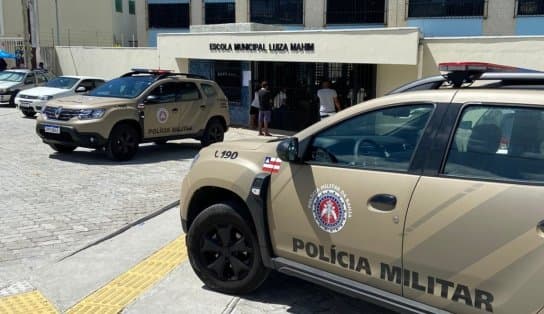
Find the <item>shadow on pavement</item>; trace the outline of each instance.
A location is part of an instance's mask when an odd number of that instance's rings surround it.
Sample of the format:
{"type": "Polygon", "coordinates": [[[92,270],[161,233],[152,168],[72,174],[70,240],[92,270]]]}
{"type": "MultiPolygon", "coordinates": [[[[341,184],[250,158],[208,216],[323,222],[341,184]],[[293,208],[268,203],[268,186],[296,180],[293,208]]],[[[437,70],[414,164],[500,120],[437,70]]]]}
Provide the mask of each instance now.
{"type": "MultiPolygon", "coordinates": [[[[394,312],[384,308],[353,298],[344,295],[314,284],[276,272],[271,272],[270,276],[258,290],[252,294],[241,296],[241,301],[238,305],[243,307],[247,301],[269,304],[273,308],[266,308],[270,311],[274,311],[273,304],[278,304],[279,307],[290,313],[342,313],[389,314],[394,312]]],[[[241,312],[244,312],[245,308],[240,308],[241,312]]]]}
{"type": "Polygon", "coordinates": [[[161,145],[149,144],[141,145],[138,150],[138,151],[132,160],[122,162],[110,160],[102,149],[93,151],[77,149],[73,152],[68,154],[62,154],[54,151],[48,158],[69,162],[93,165],[119,165],[146,164],[174,160],[192,159],[198,153],[201,148],[200,143],[167,143],[161,145]]]}

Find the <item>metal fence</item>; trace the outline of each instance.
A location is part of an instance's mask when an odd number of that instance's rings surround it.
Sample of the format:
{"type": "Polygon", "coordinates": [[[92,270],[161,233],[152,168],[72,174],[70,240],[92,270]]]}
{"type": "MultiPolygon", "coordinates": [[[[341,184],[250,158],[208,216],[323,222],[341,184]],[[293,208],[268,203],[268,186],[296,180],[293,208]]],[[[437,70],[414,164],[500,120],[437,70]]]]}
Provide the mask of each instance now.
{"type": "Polygon", "coordinates": [[[544,15],[544,0],[517,0],[517,15],[544,15]]]}

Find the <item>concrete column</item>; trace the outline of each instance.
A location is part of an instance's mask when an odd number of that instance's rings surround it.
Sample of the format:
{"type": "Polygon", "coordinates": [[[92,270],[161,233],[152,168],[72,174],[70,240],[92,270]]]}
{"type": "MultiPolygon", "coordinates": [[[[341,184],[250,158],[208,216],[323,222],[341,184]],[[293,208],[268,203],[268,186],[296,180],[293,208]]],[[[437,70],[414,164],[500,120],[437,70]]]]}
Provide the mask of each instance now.
{"type": "MultiPolygon", "coordinates": [[[[306,29],[316,29],[323,28],[326,22],[325,16],[326,10],[326,0],[304,0],[304,23],[306,29]]],[[[328,0],[333,1],[335,0],[328,0]]]]}
{"type": "Polygon", "coordinates": [[[249,12],[250,0],[235,0],[235,19],[236,23],[245,23],[250,22],[250,16],[249,12]]]}
{"type": "Polygon", "coordinates": [[[488,2],[487,18],[483,20],[483,35],[515,35],[515,21],[514,17],[515,7],[516,1],[508,0],[494,0],[488,2]]]}
{"type": "Polygon", "coordinates": [[[406,27],[406,21],[405,17],[407,16],[406,0],[386,0],[387,20],[387,27],[406,27]]]}
{"type": "Polygon", "coordinates": [[[203,0],[191,0],[190,3],[190,9],[191,13],[190,16],[191,20],[191,25],[200,25],[204,24],[204,15],[203,0]]]}

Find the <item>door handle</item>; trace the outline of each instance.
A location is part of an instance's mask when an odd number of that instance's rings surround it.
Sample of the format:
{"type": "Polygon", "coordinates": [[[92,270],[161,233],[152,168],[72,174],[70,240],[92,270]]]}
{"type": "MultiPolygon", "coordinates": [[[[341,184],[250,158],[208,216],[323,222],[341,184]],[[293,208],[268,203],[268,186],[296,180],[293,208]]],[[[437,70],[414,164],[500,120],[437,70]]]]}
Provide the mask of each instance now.
{"type": "Polygon", "coordinates": [[[178,112],[178,108],[173,108],[172,111],[174,112],[178,112]]]}
{"type": "Polygon", "coordinates": [[[368,201],[368,205],[374,209],[380,211],[382,211],[386,212],[391,211],[396,207],[397,201],[396,197],[394,195],[388,194],[379,194],[372,196],[368,201]]]}

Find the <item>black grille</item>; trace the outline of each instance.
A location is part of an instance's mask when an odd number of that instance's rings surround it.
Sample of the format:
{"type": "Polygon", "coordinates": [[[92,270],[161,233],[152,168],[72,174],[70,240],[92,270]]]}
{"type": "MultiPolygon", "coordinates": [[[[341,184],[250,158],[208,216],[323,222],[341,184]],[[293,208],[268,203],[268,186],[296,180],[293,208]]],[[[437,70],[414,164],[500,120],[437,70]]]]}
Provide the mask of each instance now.
{"type": "Polygon", "coordinates": [[[73,142],[73,139],[71,135],[67,133],[63,132],[59,133],[61,134],[47,133],[42,128],[39,132],[44,138],[54,140],[65,142],[73,142]]]}
{"type": "Polygon", "coordinates": [[[45,114],[48,119],[65,121],[69,120],[74,117],[77,117],[79,113],[79,109],[67,109],[59,107],[53,107],[47,106],[44,111],[43,113],[45,114]],[[57,116],[58,113],[58,118],[57,116]]]}
{"type": "Polygon", "coordinates": [[[21,94],[20,93],[19,98],[26,99],[38,99],[38,96],[34,96],[21,94]]]}

